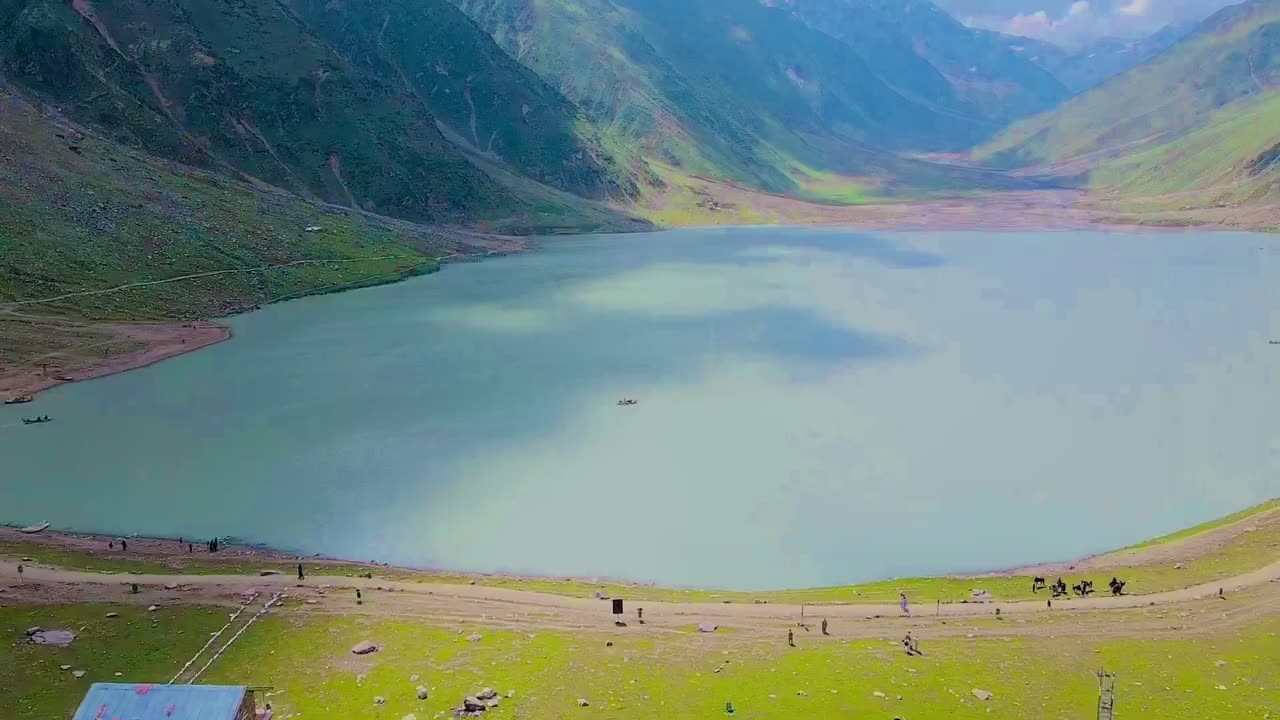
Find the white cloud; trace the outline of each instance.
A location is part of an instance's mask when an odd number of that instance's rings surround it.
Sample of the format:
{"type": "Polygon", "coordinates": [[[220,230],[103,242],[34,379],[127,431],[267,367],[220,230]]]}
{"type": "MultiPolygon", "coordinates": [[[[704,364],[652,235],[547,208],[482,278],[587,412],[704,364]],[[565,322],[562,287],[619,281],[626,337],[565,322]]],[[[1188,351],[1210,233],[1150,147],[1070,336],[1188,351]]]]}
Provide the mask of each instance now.
{"type": "MultiPolygon", "coordinates": [[[[1048,41],[1069,47],[1081,45],[1101,37],[1139,37],[1151,34],[1167,24],[1201,19],[1230,4],[1235,0],[1080,0],[1068,4],[1060,0],[1030,0],[1026,8],[1011,15],[979,11],[968,15],[963,11],[982,6],[971,5],[965,0],[950,0],[942,4],[954,9],[962,21],[969,25],[1048,41]]],[[[1005,4],[1000,8],[1006,12],[1016,5],[1005,4]]]]}
{"type": "Polygon", "coordinates": [[[1117,12],[1122,15],[1133,16],[1145,16],[1149,14],[1151,10],[1151,0],[1131,0],[1130,2],[1117,8],[1117,12]]]}

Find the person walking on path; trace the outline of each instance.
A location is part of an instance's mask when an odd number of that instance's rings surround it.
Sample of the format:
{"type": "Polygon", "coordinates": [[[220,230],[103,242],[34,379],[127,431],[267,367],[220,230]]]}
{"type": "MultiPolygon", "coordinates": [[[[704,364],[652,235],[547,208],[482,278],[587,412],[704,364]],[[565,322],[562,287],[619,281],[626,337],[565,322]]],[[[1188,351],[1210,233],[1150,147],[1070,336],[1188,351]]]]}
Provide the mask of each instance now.
{"type": "Polygon", "coordinates": [[[305,579],[305,576],[303,566],[300,562],[297,567],[298,580],[301,581],[305,579]]]}
{"type": "Polygon", "coordinates": [[[794,637],[794,633],[793,629],[788,628],[788,646],[795,648],[794,637]]]}
{"type": "Polygon", "coordinates": [[[24,571],[24,567],[22,564],[18,564],[17,568],[17,572],[19,577],[20,584],[24,583],[23,575],[24,571]]]}
{"type": "Polygon", "coordinates": [[[908,598],[904,592],[900,592],[900,603],[901,611],[905,614],[910,616],[910,612],[908,598]]]}
{"type": "Polygon", "coordinates": [[[821,633],[825,636],[829,635],[828,628],[828,622],[826,618],[823,618],[821,622],[821,633]]]}
{"type": "Polygon", "coordinates": [[[644,624],[643,615],[643,608],[638,606],[637,611],[637,618],[639,624],[644,624]]]}
{"type": "Polygon", "coordinates": [[[121,541],[121,545],[122,551],[127,551],[127,540],[122,539],[121,541]]]}

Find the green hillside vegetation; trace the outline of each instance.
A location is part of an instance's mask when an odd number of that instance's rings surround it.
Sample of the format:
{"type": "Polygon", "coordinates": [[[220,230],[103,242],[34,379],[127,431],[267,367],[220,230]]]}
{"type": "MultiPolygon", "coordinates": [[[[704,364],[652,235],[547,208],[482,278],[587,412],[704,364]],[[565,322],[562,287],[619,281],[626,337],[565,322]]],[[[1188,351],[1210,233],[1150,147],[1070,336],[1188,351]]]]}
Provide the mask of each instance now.
{"type": "Polygon", "coordinates": [[[975,152],[975,158],[992,166],[1010,168],[1121,154],[1159,143],[1168,143],[1203,126],[1217,110],[1233,102],[1265,92],[1267,88],[1280,82],[1280,0],[1255,0],[1225,9],[1204,22],[1191,35],[1148,62],[1042,115],[1015,124],[975,152]]]}
{"type": "Polygon", "coordinates": [[[1167,201],[1180,207],[1246,203],[1280,198],[1280,91],[1272,91],[1257,99],[1226,107],[1212,115],[1202,128],[1173,141],[1102,163],[1090,176],[1090,185],[1108,198],[1146,198],[1174,196],[1167,201]]]}
{"type": "Polygon", "coordinates": [[[668,0],[454,0],[511,54],[536,71],[582,107],[600,129],[601,143],[638,184],[661,184],[660,173],[647,159],[687,175],[731,181],[769,191],[801,194],[814,181],[833,173],[877,195],[955,187],[1010,187],[1017,181],[889,156],[884,150],[959,148],[993,132],[991,121],[974,112],[964,114],[936,106],[934,96],[944,82],[935,70],[912,95],[884,80],[877,57],[865,57],[848,44],[812,28],[785,8],[726,0],[691,3],[668,0]]]}
{"type": "Polygon", "coordinates": [[[0,0],[0,66],[12,79],[62,107],[72,118],[104,128],[114,139],[187,164],[258,179],[321,200],[418,221],[478,220],[505,217],[524,209],[516,194],[475,167],[442,132],[437,122],[530,177],[582,195],[602,198],[614,189],[599,150],[579,140],[577,111],[569,102],[499,50],[488,37],[444,0],[383,0],[351,10],[334,3],[279,3],[263,0],[219,4],[192,0],[130,0],[93,4],[85,0],[0,0]]]}

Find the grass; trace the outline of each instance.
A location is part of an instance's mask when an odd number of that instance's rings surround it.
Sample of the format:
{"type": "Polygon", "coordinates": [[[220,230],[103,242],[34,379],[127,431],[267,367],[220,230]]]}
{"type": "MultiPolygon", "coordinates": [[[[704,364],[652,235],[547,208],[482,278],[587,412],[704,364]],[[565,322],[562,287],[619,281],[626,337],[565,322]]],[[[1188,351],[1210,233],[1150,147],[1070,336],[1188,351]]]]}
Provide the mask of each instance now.
{"type": "MultiPolygon", "coordinates": [[[[270,701],[282,717],[401,718],[412,712],[418,718],[439,717],[484,686],[502,694],[501,705],[485,716],[495,718],[607,717],[615,720],[720,717],[729,701],[743,718],[863,717],[956,718],[1092,717],[1097,700],[1094,671],[1103,666],[1118,674],[1118,706],[1125,716],[1183,720],[1210,718],[1262,718],[1275,710],[1276,667],[1280,667],[1280,617],[1267,617],[1246,626],[1176,638],[1126,636],[1123,619],[1113,617],[1102,636],[1069,636],[1055,640],[1000,637],[923,639],[924,658],[906,658],[891,639],[846,641],[798,638],[799,648],[751,635],[674,633],[647,635],[595,630],[518,632],[468,624],[464,626],[356,617],[278,613],[264,618],[216,663],[202,682],[272,686],[270,701]],[[382,647],[381,652],[359,658],[348,648],[368,638],[382,647]],[[414,688],[420,684],[431,690],[428,700],[418,701],[414,688]],[[970,693],[976,687],[995,695],[983,703],[970,693]],[[590,701],[590,710],[577,707],[578,697],[590,701]],[[484,636],[478,643],[464,639],[473,632],[484,636]]],[[[5,634],[0,666],[0,703],[12,720],[66,717],[91,680],[153,681],[166,681],[225,618],[224,610],[168,608],[151,615],[125,606],[79,605],[73,606],[0,608],[0,632],[5,634]],[[85,627],[70,649],[43,648],[21,642],[21,630],[29,625],[85,627]],[[90,675],[78,682],[57,667],[62,663],[85,669],[90,675]],[[106,610],[120,611],[121,618],[104,620],[106,610]]]]}
{"type": "Polygon", "coordinates": [[[1090,186],[1110,200],[1175,196],[1172,202],[1176,207],[1203,207],[1223,203],[1239,203],[1280,197],[1280,140],[1274,130],[1280,123],[1280,92],[1271,92],[1256,99],[1226,107],[1210,116],[1200,128],[1184,137],[1102,163],[1090,177],[1090,186]]]}
{"type": "Polygon", "coordinates": [[[4,708],[3,716],[11,720],[47,720],[70,716],[91,682],[166,682],[227,619],[224,609],[187,608],[150,614],[145,609],[130,605],[97,604],[53,606],[0,607],[0,707],[4,708]],[[78,636],[68,648],[41,647],[26,643],[21,636],[26,628],[35,627],[72,629],[78,636]],[[85,678],[76,680],[70,671],[85,670],[85,678]],[[107,612],[118,612],[118,618],[105,618],[107,612]],[[59,668],[64,664],[73,666],[65,672],[59,668]]]}
{"type": "Polygon", "coordinates": [[[1280,497],[1265,502],[1226,516],[1128,547],[1122,550],[1135,550],[1181,540],[1244,520],[1250,517],[1266,512],[1280,508],[1280,497]]]}

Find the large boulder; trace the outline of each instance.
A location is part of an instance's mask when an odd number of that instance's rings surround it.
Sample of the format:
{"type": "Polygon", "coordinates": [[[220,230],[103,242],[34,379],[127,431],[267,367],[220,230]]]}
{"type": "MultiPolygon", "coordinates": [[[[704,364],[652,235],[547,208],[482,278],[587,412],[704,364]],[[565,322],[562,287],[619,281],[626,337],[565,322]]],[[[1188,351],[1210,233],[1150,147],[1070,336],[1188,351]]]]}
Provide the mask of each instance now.
{"type": "Polygon", "coordinates": [[[76,635],[72,631],[59,629],[40,629],[30,635],[30,639],[34,644],[58,647],[68,647],[75,639],[76,635]]]}
{"type": "Polygon", "coordinates": [[[352,653],[358,655],[365,655],[379,651],[379,647],[370,641],[364,641],[350,648],[352,653]]]}

